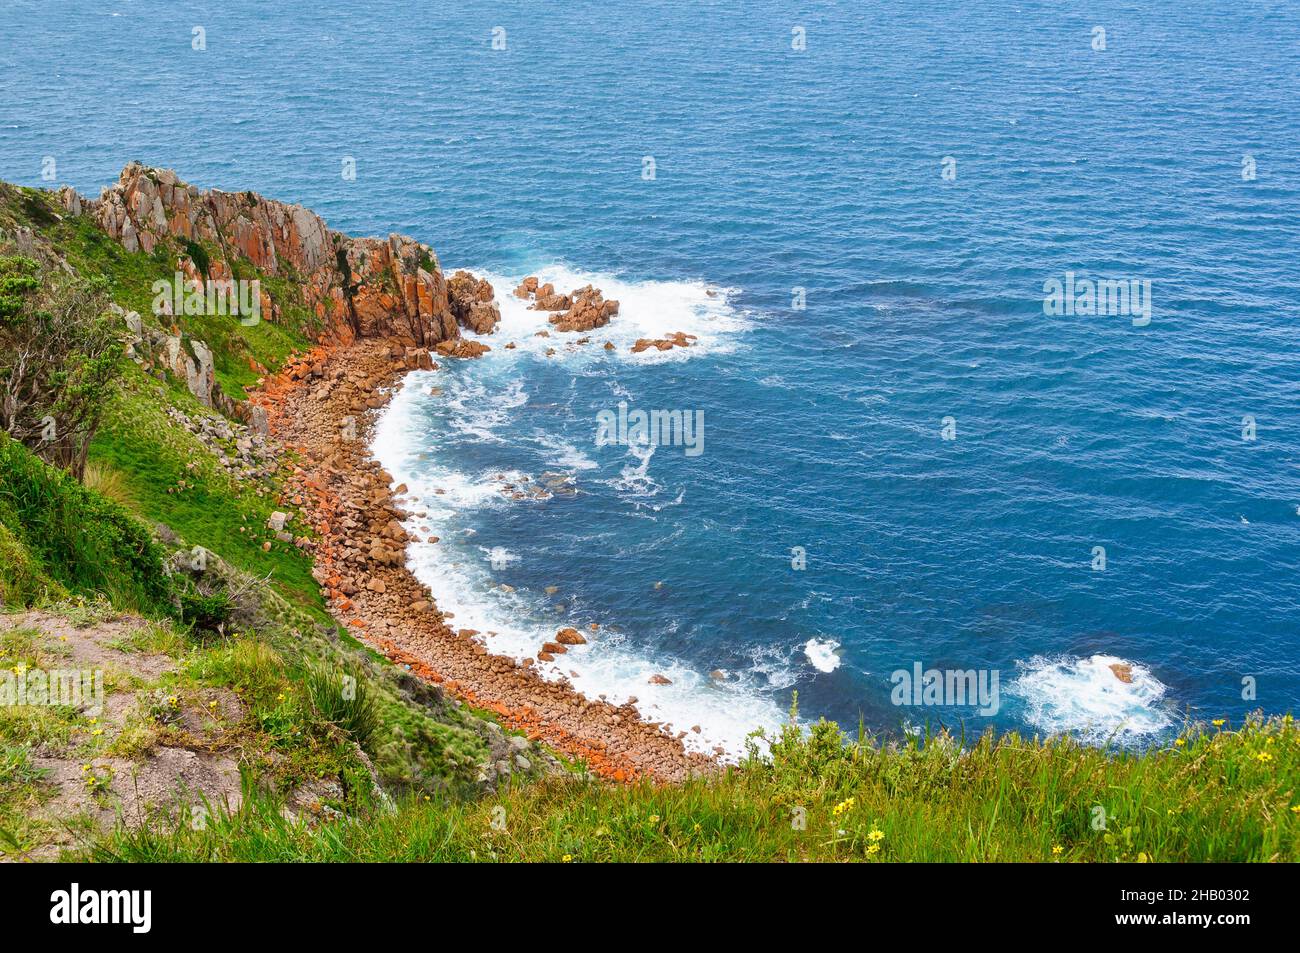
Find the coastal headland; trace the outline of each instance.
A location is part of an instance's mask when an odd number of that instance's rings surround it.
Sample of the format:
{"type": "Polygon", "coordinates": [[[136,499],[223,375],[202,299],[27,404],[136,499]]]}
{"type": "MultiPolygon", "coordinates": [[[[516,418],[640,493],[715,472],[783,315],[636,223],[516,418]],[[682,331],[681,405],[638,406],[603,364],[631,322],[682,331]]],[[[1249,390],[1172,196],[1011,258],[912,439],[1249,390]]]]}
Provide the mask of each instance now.
{"type": "MultiPolygon", "coordinates": [[[[181,273],[196,286],[237,280],[245,262],[272,279],[259,298],[260,318],[274,324],[282,314],[276,288],[288,286],[315,316],[317,347],[294,356],[238,401],[222,391],[203,348],[173,356],[195,395],[295,454],[294,478],[284,505],[301,510],[313,529],[314,575],[337,621],[359,639],[407,669],[568,757],[582,760],[598,775],[615,780],[678,781],[714,766],[710,758],[684,749],[680,736],[642,718],[634,706],[586,698],[565,680],[545,680],[525,661],[491,654],[469,629],[455,629],[404,562],[409,512],[402,507],[402,491],[368,451],[368,430],[405,372],[437,369],[439,361],[472,359],[488,349],[477,337],[491,334],[499,318],[492,285],[464,271],[446,277],[432,248],[408,237],[356,238],[332,230],[312,211],[247,192],[200,191],[171,172],[131,163],[99,199],[86,199],[69,188],[60,193],[63,206],[73,215],[87,214],[128,251],[151,252],[165,239],[179,240],[194,251],[176,262],[181,273]],[[215,245],[220,259],[198,251],[215,245]]],[[[619,303],[603,301],[598,289],[587,288],[536,303],[551,312],[557,333],[589,331],[616,316],[619,303]]],[[[536,288],[520,287],[517,296],[536,295],[536,288]]]]}

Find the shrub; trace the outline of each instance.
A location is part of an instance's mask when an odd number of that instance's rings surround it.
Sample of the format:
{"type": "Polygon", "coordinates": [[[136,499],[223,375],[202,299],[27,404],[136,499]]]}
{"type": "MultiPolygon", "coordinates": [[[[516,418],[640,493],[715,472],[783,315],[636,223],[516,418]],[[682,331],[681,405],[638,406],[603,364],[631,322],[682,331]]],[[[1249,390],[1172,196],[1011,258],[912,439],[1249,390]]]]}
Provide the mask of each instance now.
{"type": "Polygon", "coordinates": [[[181,618],[184,623],[191,625],[196,632],[208,632],[223,635],[235,606],[228,594],[221,592],[210,595],[186,592],[180,596],[181,618]]]}
{"type": "Polygon", "coordinates": [[[108,311],[107,283],[103,278],[86,279],[41,275],[37,262],[25,257],[0,257],[0,428],[54,465],[67,468],[79,477],[85,465],[87,451],[121,370],[123,351],[120,328],[108,311]]]}

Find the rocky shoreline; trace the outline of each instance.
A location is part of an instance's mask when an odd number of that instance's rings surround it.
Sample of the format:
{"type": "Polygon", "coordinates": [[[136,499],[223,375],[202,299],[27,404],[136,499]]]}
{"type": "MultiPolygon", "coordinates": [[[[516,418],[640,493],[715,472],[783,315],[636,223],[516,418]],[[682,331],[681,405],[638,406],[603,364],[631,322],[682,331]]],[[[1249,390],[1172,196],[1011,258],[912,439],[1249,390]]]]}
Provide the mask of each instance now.
{"type": "MultiPolygon", "coordinates": [[[[595,773],[610,779],[676,781],[716,765],[715,760],[684,750],[682,736],[643,719],[631,703],[620,707],[583,697],[566,682],[545,681],[525,663],[490,654],[470,630],[455,630],[405,564],[406,519],[390,477],[368,453],[368,427],[404,372],[437,369],[436,359],[478,358],[492,346],[460,334],[493,335],[502,316],[491,283],[462,270],[446,278],[432,248],[404,235],[360,239],[331,229],[312,211],[252,193],[197,189],[169,170],[132,163],[94,200],[65,187],[59,199],[69,215],[86,216],[127,251],[151,253],[166,243],[181,244],[175,270],[188,282],[232,280],[241,261],[295,288],[302,307],[312,318],[318,347],[266,378],[246,402],[230,398],[216,383],[211,350],[204,342],[145,325],[137,313],[124,314],[135,359],[148,367],[167,367],[203,403],[248,426],[248,449],[229,465],[252,474],[271,436],[300,455],[284,504],[293,513],[304,513],[317,539],[287,513],[272,527],[279,538],[315,552],[314,575],[338,622],[397,663],[568,756],[583,759],[595,773]]],[[[531,300],[557,332],[585,331],[605,326],[620,306],[589,285],[564,296],[530,276],[513,294],[531,300]]],[[[276,324],[294,295],[280,301],[262,288],[260,319],[276,324]]],[[[541,648],[552,657],[573,641],[568,629],[541,648]]],[[[644,347],[688,346],[690,336],[678,334],[670,340],[644,342],[644,347]]]]}
{"type": "MultiPolygon", "coordinates": [[[[401,508],[391,478],[370,455],[367,440],[370,420],[386,403],[396,383],[408,370],[437,368],[428,353],[393,341],[369,339],[318,348],[268,381],[254,400],[267,411],[272,433],[300,456],[288,502],[305,510],[317,536],[315,576],[337,620],[361,640],[419,676],[441,686],[470,705],[494,712],[506,726],[522,730],[568,757],[583,759],[598,776],[621,782],[647,778],[672,783],[717,766],[714,760],[685,750],[681,738],[657,723],[644,721],[632,703],[618,706],[584,697],[566,681],[546,681],[524,662],[491,654],[470,629],[454,629],[404,562],[408,536],[401,522],[411,515],[401,508]]],[[[573,641],[566,629],[556,634],[557,644],[573,641]]]]}

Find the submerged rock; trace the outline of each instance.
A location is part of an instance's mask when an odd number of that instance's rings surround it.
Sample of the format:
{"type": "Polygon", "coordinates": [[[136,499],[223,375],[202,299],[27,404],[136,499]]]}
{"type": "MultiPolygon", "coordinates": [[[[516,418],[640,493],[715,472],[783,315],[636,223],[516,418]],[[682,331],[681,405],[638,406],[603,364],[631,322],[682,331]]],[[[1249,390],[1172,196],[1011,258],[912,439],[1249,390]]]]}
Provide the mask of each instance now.
{"type": "Polygon", "coordinates": [[[658,339],[652,339],[642,338],[637,340],[631,349],[632,353],[639,353],[654,348],[663,351],[669,350],[674,347],[689,347],[693,341],[697,340],[697,336],[678,331],[664,338],[658,339]]]}

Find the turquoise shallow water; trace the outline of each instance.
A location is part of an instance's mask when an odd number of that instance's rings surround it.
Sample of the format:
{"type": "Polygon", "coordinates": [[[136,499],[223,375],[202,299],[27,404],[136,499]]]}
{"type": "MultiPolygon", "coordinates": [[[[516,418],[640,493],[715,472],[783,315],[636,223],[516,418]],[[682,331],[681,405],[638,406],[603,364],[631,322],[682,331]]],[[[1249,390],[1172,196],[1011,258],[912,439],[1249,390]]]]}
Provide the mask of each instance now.
{"type": "Polygon", "coordinates": [[[1000,672],[998,727],[1163,740],[1182,718],[1294,709],[1300,692],[1300,372],[1296,251],[1300,248],[1300,11],[1292,4],[1091,3],[1085,15],[1052,2],[839,4],[799,13],[782,4],[474,4],[436,12],[424,3],[316,4],[310,16],[265,3],[15,2],[0,11],[0,177],[40,185],[43,157],[55,157],[58,178],[94,195],[130,158],[175,168],[189,181],[303,202],[349,233],[409,232],[437,248],[445,265],[489,272],[501,293],[536,271],[564,286],[592,279],[625,305],[608,334],[621,349],[546,353],[536,314],[509,305],[503,332],[522,346],[410,383],[381,425],[378,450],[419,494],[444,543],[411,559],[460,620],[483,620],[502,650],[528,654],[561,623],[601,624],[601,635],[559,669],[590,692],[637,696],[646,712],[734,749],[749,726],[773,723],[797,688],[803,713],[890,730],[939,718],[978,728],[989,721],[967,707],[913,708],[891,703],[891,672],[923,666],[1000,672]],[[596,415],[619,405],[704,412],[704,451],[596,446],[596,415]],[[1151,323],[1136,327],[1129,315],[1045,315],[1044,282],[1067,274],[1151,281],[1151,323]],[[680,330],[701,335],[698,348],[649,360],[626,353],[635,336],[680,330]],[[510,500],[500,486],[562,477],[569,488],[536,503],[510,500]],[[1118,683],[1108,664],[1135,664],[1133,684],[1118,683]],[[205,28],[207,51],[191,50],[192,27],[205,28]]]}

